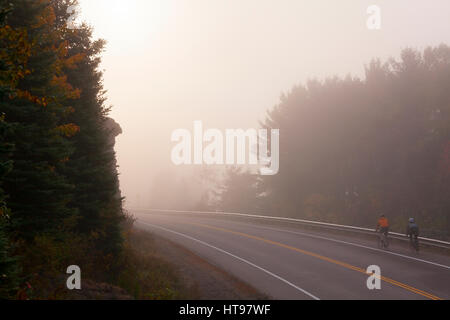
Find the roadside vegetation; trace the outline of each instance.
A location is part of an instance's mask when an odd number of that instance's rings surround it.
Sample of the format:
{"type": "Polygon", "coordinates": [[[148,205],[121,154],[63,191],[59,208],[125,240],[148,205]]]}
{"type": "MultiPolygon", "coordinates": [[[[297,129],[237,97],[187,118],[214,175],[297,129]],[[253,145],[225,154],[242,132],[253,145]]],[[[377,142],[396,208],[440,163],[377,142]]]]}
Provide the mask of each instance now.
{"type": "Polygon", "coordinates": [[[108,115],[110,108],[105,105],[105,93],[102,83],[102,73],[99,69],[100,57],[105,43],[101,40],[94,40],[89,26],[84,25],[75,30],[67,29],[68,9],[76,1],[68,0],[0,0],[0,290],[0,298],[13,299],[35,299],[58,298],[64,294],[65,274],[68,265],[79,265],[84,275],[101,280],[112,280],[118,267],[116,261],[125,249],[122,226],[124,219],[114,149],[115,136],[120,133],[120,128],[108,115]]]}
{"type": "Polygon", "coordinates": [[[191,300],[196,298],[196,291],[188,287],[182,279],[177,267],[164,259],[155,244],[154,239],[151,233],[133,227],[133,221],[130,217],[125,227],[125,241],[123,254],[119,260],[120,270],[115,282],[120,287],[125,289],[133,298],[141,300],[191,300]]]}
{"type": "Polygon", "coordinates": [[[100,66],[105,41],[93,39],[91,27],[82,25],[73,30],[67,27],[68,8],[77,2],[72,0],[0,0],[0,299],[106,299],[115,298],[156,299],[176,299],[188,296],[181,283],[175,268],[156,255],[151,236],[133,228],[133,219],[123,211],[114,149],[115,137],[122,132],[120,126],[107,116],[111,108],[104,103],[106,99],[100,66]],[[82,280],[88,292],[75,294],[66,288],[67,268],[70,264],[80,266],[82,273],[82,280]]]}
{"type": "Polygon", "coordinates": [[[281,138],[280,155],[280,171],[278,175],[259,177],[239,169],[230,169],[224,179],[208,177],[212,189],[198,206],[203,209],[285,216],[374,228],[379,215],[384,214],[390,219],[392,229],[404,233],[409,218],[414,217],[419,224],[422,234],[433,238],[450,239],[450,47],[443,44],[435,47],[429,47],[421,51],[410,48],[401,51],[400,58],[383,61],[375,59],[367,65],[364,79],[348,76],[344,78],[331,77],[322,81],[314,79],[304,84],[298,85],[282,95],[279,104],[269,111],[261,127],[269,129],[280,129],[281,138]]]}

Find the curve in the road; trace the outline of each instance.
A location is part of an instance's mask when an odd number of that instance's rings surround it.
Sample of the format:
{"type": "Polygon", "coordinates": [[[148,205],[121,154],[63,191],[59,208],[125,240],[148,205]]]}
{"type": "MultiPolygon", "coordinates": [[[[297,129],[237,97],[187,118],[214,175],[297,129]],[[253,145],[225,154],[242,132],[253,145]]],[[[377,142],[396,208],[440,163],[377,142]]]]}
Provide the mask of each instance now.
{"type": "Polygon", "coordinates": [[[423,298],[435,300],[448,299],[449,261],[446,256],[424,253],[420,258],[408,255],[402,247],[392,252],[371,247],[367,240],[357,243],[344,237],[334,238],[319,234],[302,232],[295,229],[249,223],[245,221],[226,220],[209,217],[185,217],[181,215],[146,214],[137,220],[145,228],[153,229],[157,234],[178,242],[215,264],[246,281],[259,290],[276,299],[292,299],[306,297],[314,299],[352,299],[414,299],[423,298]],[[367,290],[363,276],[371,276],[363,266],[374,265],[374,259],[378,259],[375,264],[390,273],[378,278],[387,284],[382,290],[367,290]],[[252,273],[251,269],[257,269],[262,273],[252,273]]]}
{"type": "MultiPolygon", "coordinates": [[[[207,225],[202,224],[190,223],[184,223],[186,224],[218,231],[226,232],[227,233],[237,235],[251,239],[256,240],[273,245],[287,249],[310,256],[314,257],[318,259],[332,263],[370,276],[373,274],[368,274],[364,269],[333,259],[308,251],[278,242],[270,240],[256,236],[244,233],[207,225]]],[[[381,279],[386,282],[423,296],[430,299],[435,300],[442,300],[442,299],[434,295],[413,287],[395,280],[382,276],[381,275],[381,279]]]]}
{"type": "Polygon", "coordinates": [[[306,295],[315,300],[320,300],[319,298],[305,290],[299,287],[285,279],[255,264],[245,259],[235,255],[227,251],[217,247],[195,238],[179,232],[172,230],[159,226],[143,222],[140,223],[146,225],[172,233],[191,240],[218,251],[232,257],[249,265],[277,279],[283,282],[306,295]]]}

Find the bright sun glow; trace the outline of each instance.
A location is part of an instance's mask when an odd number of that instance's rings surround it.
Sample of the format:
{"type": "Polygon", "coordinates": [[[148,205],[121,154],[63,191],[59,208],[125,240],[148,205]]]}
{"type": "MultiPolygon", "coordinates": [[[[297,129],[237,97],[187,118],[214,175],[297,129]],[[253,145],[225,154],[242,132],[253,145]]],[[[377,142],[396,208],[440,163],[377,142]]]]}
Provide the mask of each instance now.
{"type": "Polygon", "coordinates": [[[120,41],[128,45],[140,40],[160,31],[161,28],[168,18],[170,9],[170,0],[80,0],[80,5],[81,11],[80,20],[86,21],[94,26],[97,34],[110,42],[115,41],[120,41]]]}

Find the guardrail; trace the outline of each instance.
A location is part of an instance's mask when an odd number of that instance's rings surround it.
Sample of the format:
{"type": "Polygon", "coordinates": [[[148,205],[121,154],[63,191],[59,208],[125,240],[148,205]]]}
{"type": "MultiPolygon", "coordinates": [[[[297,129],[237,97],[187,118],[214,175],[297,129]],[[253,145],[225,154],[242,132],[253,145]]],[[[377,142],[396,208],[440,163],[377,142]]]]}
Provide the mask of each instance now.
{"type": "MultiPolygon", "coordinates": [[[[268,216],[237,213],[214,211],[191,211],[159,209],[131,208],[129,209],[134,210],[148,212],[182,213],[187,214],[205,214],[240,217],[280,221],[312,226],[320,228],[325,228],[333,230],[337,230],[355,233],[360,233],[372,235],[376,235],[376,231],[372,229],[353,226],[335,224],[315,221],[283,217],[278,217],[268,216]]],[[[446,249],[450,249],[450,242],[423,237],[419,237],[420,243],[430,246],[446,249]]],[[[406,235],[394,232],[389,232],[389,236],[392,238],[403,241],[409,241],[409,239],[406,235]]]]}

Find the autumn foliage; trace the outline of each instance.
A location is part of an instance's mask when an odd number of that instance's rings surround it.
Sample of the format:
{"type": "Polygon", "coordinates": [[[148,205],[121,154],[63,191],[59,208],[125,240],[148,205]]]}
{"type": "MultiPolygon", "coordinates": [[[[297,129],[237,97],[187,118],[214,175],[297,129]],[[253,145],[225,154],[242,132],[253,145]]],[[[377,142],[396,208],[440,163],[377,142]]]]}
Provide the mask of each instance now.
{"type": "Polygon", "coordinates": [[[69,30],[65,24],[67,8],[75,2],[68,0],[0,0],[0,208],[0,298],[60,298],[60,278],[69,264],[77,264],[94,277],[104,274],[113,274],[114,262],[121,251],[122,241],[120,224],[123,218],[122,205],[115,165],[115,159],[107,116],[109,109],[104,106],[102,75],[98,70],[99,58],[103,42],[93,40],[90,28],[82,25],[78,30],[69,30]]]}

